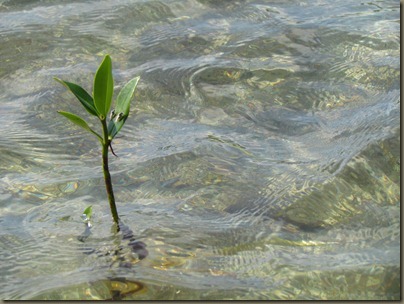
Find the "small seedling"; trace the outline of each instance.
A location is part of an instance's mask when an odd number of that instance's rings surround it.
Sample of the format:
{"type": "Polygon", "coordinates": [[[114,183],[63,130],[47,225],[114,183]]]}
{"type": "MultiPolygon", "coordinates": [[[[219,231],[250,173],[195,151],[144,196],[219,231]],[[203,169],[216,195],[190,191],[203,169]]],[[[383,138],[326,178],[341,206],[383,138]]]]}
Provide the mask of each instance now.
{"type": "MultiPolygon", "coordinates": [[[[60,111],[57,112],[70,120],[70,121],[95,135],[101,144],[102,148],[102,160],[105,184],[111,212],[114,221],[117,226],[119,232],[119,218],[115,202],[111,177],[108,165],[108,148],[110,148],[112,153],[116,156],[112,148],[112,141],[121,129],[128,117],[130,108],[130,103],[133,96],[140,77],[136,77],[131,80],[123,87],[118,95],[116,102],[115,109],[110,112],[112,102],[113,88],[112,62],[110,56],[106,54],[94,77],[93,96],[88,93],[79,85],[55,78],[55,80],[63,85],[74,94],[87,112],[94,116],[98,117],[102,126],[102,136],[90,127],[86,121],[79,116],[70,112],[60,111]]],[[[88,224],[91,217],[92,210],[91,205],[84,211],[88,224]]]]}
{"type": "Polygon", "coordinates": [[[85,230],[78,238],[79,241],[83,242],[91,235],[91,231],[92,225],[90,219],[91,221],[92,211],[92,206],[88,206],[83,212],[82,216],[81,217],[85,225],[85,230]]]}
{"type": "Polygon", "coordinates": [[[87,227],[91,228],[92,226],[91,222],[92,210],[92,206],[89,206],[83,211],[82,218],[87,227]]]}

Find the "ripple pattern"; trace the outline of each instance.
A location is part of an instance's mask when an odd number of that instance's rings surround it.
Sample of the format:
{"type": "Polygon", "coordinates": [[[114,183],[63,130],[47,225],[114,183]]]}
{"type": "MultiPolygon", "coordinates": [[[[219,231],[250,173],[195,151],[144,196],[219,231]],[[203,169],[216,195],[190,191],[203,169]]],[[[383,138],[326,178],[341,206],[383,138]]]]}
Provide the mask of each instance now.
{"type": "MultiPolygon", "coordinates": [[[[0,268],[0,295],[6,299],[92,299],[167,300],[336,299],[397,300],[400,296],[399,252],[400,236],[400,82],[399,7],[396,2],[318,1],[304,2],[247,0],[239,1],[184,0],[156,1],[102,0],[82,2],[2,1],[0,5],[0,34],[4,41],[0,53],[3,60],[0,75],[0,120],[3,130],[0,140],[0,221],[4,230],[0,233],[0,256],[4,262],[0,268]],[[125,264],[110,252],[120,244],[120,235],[114,233],[104,192],[98,141],[59,117],[55,110],[65,110],[84,116],[80,104],[51,79],[56,76],[82,85],[90,92],[94,72],[105,53],[114,59],[114,77],[117,90],[136,74],[142,76],[130,115],[122,132],[114,141],[114,150],[120,157],[111,157],[110,165],[120,216],[147,248],[149,255],[140,261],[125,251],[125,264]],[[94,228],[85,244],[76,240],[84,228],[79,215],[89,204],[94,207],[94,228]]],[[[89,123],[98,128],[96,120],[89,123]]]]}

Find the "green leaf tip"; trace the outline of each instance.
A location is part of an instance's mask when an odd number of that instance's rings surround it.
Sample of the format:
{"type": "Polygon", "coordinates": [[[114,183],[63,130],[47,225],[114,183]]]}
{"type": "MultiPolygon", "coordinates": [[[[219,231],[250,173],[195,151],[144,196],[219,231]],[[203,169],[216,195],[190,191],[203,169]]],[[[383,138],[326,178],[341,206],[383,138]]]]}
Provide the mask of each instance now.
{"type": "Polygon", "coordinates": [[[92,205],[88,206],[83,212],[83,215],[85,215],[88,221],[89,219],[90,221],[92,214],[92,205]]]}
{"type": "Polygon", "coordinates": [[[89,126],[86,121],[85,121],[80,117],[72,113],[63,111],[57,111],[58,113],[67,118],[72,122],[77,125],[88,131],[92,133],[102,142],[102,137],[89,127],[89,126]]]}
{"type": "Polygon", "coordinates": [[[98,69],[95,75],[94,80],[93,94],[95,107],[99,115],[98,115],[100,119],[105,119],[106,116],[110,109],[112,99],[113,91],[112,61],[109,55],[106,55],[103,60],[98,69]]]}
{"type": "Polygon", "coordinates": [[[55,80],[60,83],[72,92],[77,98],[84,107],[91,115],[98,116],[98,113],[95,107],[93,98],[91,96],[87,91],[80,86],[76,84],[65,81],[62,80],[56,77],[54,77],[55,80]]]}

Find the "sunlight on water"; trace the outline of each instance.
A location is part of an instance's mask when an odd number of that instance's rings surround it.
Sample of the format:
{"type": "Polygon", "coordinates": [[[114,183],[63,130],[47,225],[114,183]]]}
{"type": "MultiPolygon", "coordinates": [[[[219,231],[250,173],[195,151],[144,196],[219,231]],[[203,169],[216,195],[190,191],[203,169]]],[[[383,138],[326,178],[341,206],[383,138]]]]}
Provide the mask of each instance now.
{"type": "Polygon", "coordinates": [[[321,1],[216,1],[206,0],[168,1],[94,1],[65,3],[58,1],[0,1],[0,32],[2,36],[0,83],[0,121],[4,131],[0,141],[0,209],[2,229],[0,236],[0,295],[2,299],[69,300],[280,300],[396,300],[400,298],[400,42],[398,1],[371,2],[335,1],[326,5],[321,1]],[[112,56],[116,90],[134,76],[142,76],[131,112],[123,132],[114,141],[114,150],[119,157],[111,157],[111,170],[120,217],[133,232],[133,238],[114,230],[105,194],[98,141],[58,116],[56,109],[81,114],[81,105],[52,79],[56,77],[81,84],[90,92],[94,73],[105,53],[112,56]],[[79,239],[86,231],[80,216],[88,205],[94,205],[91,234],[79,239]]]}

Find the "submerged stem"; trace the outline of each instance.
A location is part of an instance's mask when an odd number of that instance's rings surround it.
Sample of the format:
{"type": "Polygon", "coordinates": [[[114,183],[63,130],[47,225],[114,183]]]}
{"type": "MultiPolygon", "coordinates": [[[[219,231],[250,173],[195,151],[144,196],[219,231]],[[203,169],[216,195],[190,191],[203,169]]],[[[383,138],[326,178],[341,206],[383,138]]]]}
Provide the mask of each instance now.
{"type": "Polygon", "coordinates": [[[119,218],[116,206],[115,201],[112,184],[111,176],[109,171],[108,160],[108,148],[110,145],[110,141],[108,137],[108,130],[106,122],[106,119],[101,120],[101,121],[103,129],[104,140],[102,144],[102,152],[103,170],[106,189],[107,194],[113,219],[117,226],[117,227],[119,231],[119,218]]]}

